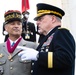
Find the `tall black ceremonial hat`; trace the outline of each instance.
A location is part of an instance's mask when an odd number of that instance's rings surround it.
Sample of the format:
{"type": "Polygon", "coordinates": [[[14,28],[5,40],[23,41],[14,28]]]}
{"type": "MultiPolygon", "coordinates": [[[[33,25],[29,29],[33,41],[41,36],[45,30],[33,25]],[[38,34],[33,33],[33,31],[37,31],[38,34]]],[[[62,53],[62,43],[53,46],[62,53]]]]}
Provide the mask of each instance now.
{"type": "Polygon", "coordinates": [[[62,19],[62,18],[65,14],[65,12],[61,9],[55,6],[48,4],[42,3],[38,3],[37,6],[37,16],[33,19],[36,20],[40,17],[47,14],[54,15],[55,15],[62,19]]]}
{"type": "Polygon", "coordinates": [[[18,10],[7,10],[9,11],[5,12],[4,17],[5,21],[5,25],[6,24],[13,21],[22,21],[21,12],[18,10]]]}

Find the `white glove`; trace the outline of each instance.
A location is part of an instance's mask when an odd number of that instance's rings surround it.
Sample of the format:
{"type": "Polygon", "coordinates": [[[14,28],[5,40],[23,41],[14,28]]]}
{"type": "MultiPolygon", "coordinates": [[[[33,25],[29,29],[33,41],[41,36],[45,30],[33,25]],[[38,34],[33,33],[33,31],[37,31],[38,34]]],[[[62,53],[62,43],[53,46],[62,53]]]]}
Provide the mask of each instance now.
{"type": "Polygon", "coordinates": [[[17,55],[20,56],[22,61],[31,60],[35,60],[36,61],[37,60],[37,56],[39,52],[31,48],[23,47],[23,51],[22,51],[17,55]]]}

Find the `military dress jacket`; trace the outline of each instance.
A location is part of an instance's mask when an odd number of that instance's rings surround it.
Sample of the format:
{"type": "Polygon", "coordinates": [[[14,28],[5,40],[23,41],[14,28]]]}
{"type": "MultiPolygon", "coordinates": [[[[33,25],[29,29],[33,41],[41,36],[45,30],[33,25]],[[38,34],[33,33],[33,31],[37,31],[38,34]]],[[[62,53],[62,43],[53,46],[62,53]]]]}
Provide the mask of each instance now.
{"type": "Polygon", "coordinates": [[[75,41],[73,37],[69,31],[70,30],[64,29],[66,28],[61,28],[59,26],[55,27],[51,32],[50,30],[50,33],[46,36],[45,37],[41,42],[37,49],[39,52],[38,60],[33,63],[32,64],[32,75],[74,75],[75,58],[75,41]]]}
{"type": "MultiPolygon", "coordinates": [[[[0,45],[0,75],[30,75],[31,73],[31,61],[21,61],[21,59],[18,55],[18,53],[22,50],[17,48],[16,48],[12,54],[9,53],[6,46],[6,42],[1,44],[0,45]]],[[[19,46],[24,46],[29,47],[35,49],[36,49],[37,46],[36,43],[26,41],[22,39],[21,40],[18,45],[19,46]]]]}

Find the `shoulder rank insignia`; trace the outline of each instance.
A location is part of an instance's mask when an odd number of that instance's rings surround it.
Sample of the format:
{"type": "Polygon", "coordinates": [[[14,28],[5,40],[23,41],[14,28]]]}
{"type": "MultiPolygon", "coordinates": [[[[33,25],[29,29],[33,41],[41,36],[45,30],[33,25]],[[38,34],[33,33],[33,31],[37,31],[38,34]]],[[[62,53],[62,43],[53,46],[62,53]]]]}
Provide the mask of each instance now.
{"type": "Polygon", "coordinates": [[[0,54],[0,58],[2,58],[4,56],[1,52],[0,54]]]}
{"type": "Polygon", "coordinates": [[[57,29],[63,29],[70,30],[68,28],[62,27],[64,28],[60,27],[57,29]]]}

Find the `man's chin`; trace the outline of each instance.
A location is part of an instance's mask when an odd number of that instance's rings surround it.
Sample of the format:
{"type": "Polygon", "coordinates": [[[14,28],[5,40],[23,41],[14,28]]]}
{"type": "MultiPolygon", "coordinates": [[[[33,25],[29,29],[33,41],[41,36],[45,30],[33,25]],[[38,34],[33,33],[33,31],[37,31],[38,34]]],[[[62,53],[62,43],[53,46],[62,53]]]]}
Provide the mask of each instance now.
{"type": "Polygon", "coordinates": [[[17,34],[12,34],[15,36],[20,36],[22,34],[15,33],[17,34]]]}

